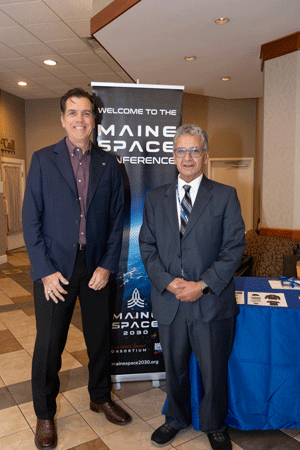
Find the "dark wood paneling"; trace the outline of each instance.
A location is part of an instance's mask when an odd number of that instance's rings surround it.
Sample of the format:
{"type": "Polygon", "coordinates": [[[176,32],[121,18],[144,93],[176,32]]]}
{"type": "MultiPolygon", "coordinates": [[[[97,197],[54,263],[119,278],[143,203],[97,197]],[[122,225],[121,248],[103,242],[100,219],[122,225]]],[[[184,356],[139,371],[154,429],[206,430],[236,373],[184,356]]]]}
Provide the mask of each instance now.
{"type": "Polygon", "coordinates": [[[281,38],[264,44],[261,47],[261,51],[260,58],[262,59],[262,63],[261,70],[263,71],[265,61],[271,59],[285,55],[300,49],[300,32],[297,32],[281,38]]]}
{"type": "Polygon", "coordinates": [[[286,229],[276,228],[260,227],[259,231],[261,236],[269,236],[285,238],[294,239],[300,239],[300,230],[286,229]]]}
{"type": "Polygon", "coordinates": [[[93,35],[98,31],[111,22],[142,0],[114,0],[114,1],[94,16],[91,19],[91,35],[93,35]]]}

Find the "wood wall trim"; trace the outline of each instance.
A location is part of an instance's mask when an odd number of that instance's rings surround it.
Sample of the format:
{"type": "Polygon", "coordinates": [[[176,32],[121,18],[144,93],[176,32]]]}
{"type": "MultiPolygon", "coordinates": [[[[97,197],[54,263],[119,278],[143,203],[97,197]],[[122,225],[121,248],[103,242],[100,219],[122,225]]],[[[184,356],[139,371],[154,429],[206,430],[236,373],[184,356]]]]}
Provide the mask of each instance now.
{"type": "Polygon", "coordinates": [[[264,66],[264,62],[267,60],[276,58],[292,52],[300,50],[300,31],[292,34],[288,35],[276,40],[266,43],[261,46],[261,50],[260,57],[262,59],[262,63],[261,70],[263,71],[264,66]]]}
{"type": "Polygon", "coordinates": [[[141,1],[142,0],[115,0],[108,5],[102,10],[91,18],[90,26],[90,30],[92,36],[101,29],[121,15],[141,1]]]}
{"type": "Polygon", "coordinates": [[[268,236],[284,238],[295,239],[300,239],[300,230],[289,229],[273,228],[264,227],[260,227],[259,231],[260,235],[264,236],[268,236]]]}

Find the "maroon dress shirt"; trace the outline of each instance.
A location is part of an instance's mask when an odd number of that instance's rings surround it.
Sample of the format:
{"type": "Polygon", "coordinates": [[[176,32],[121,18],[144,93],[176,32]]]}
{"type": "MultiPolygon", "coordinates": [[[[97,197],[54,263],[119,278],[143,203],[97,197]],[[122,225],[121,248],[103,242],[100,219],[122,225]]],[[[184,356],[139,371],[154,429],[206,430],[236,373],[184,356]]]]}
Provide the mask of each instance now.
{"type": "Polygon", "coordinates": [[[66,137],[66,144],[68,149],[73,170],[76,182],[77,188],[78,198],[80,205],[80,221],[78,243],[81,244],[86,244],[86,213],[87,197],[89,181],[89,175],[91,159],[91,152],[92,144],[91,142],[88,150],[83,154],[81,149],[77,147],[72,144],[68,137],[66,137]]]}

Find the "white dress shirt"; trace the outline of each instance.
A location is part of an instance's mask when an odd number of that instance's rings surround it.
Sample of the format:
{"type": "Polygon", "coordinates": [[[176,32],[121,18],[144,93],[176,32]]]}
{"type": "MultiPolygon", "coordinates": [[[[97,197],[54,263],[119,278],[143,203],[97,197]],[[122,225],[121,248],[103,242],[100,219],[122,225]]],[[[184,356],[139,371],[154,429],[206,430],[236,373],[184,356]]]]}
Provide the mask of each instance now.
{"type": "MultiPolygon", "coordinates": [[[[189,192],[190,194],[192,206],[193,206],[198,192],[199,187],[201,183],[203,177],[203,173],[201,175],[189,183],[186,182],[180,178],[180,175],[178,175],[178,187],[177,204],[177,208],[178,218],[179,228],[180,230],[181,220],[181,206],[180,204],[185,194],[185,190],[182,186],[187,185],[191,186],[191,188],[189,192]]],[[[203,290],[207,285],[203,280],[199,280],[202,287],[203,290]]]]}
{"type": "Polygon", "coordinates": [[[188,185],[192,187],[191,188],[189,192],[190,194],[192,205],[193,207],[198,191],[198,190],[202,180],[203,174],[201,174],[201,175],[189,183],[186,182],[180,178],[180,175],[178,175],[178,189],[179,199],[178,201],[178,196],[176,193],[177,199],[177,205],[178,219],[179,227],[180,229],[181,219],[181,215],[180,217],[181,210],[181,206],[180,204],[185,194],[185,191],[183,187],[184,185],[188,185]]]}

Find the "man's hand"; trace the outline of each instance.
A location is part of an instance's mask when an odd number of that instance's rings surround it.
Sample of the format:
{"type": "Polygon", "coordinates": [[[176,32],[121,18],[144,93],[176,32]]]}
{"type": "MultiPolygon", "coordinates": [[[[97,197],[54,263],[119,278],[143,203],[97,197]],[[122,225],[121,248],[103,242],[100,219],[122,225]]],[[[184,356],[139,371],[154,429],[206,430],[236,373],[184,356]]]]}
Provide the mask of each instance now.
{"type": "Polygon", "coordinates": [[[106,269],[99,267],[97,267],[94,272],[92,277],[88,285],[91,289],[95,290],[99,290],[104,288],[107,284],[109,280],[110,275],[110,271],[106,269]]]}
{"type": "Polygon", "coordinates": [[[184,288],[185,286],[186,288],[186,281],[180,278],[176,278],[165,288],[176,296],[180,293],[181,293],[184,288]]]}
{"type": "Polygon", "coordinates": [[[62,274],[59,271],[48,276],[42,278],[42,281],[44,286],[44,290],[45,296],[48,302],[51,298],[55,303],[58,303],[58,298],[62,301],[64,301],[65,300],[62,294],[67,294],[67,292],[63,287],[61,284],[69,284],[68,280],[64,278],[62,274]]]}
{"type": "Polygon", "coordinates": [[[176,280],[180,280],[176,283],[177,289],[175,288],[173,293],[175,294],[176,298],[183,302],[193,302],[195,301],[203,295],[202,287],[200,282],[188,281],[176,278],[172,283],[171,282],[167,288],[168,289],[176,280]]]}

